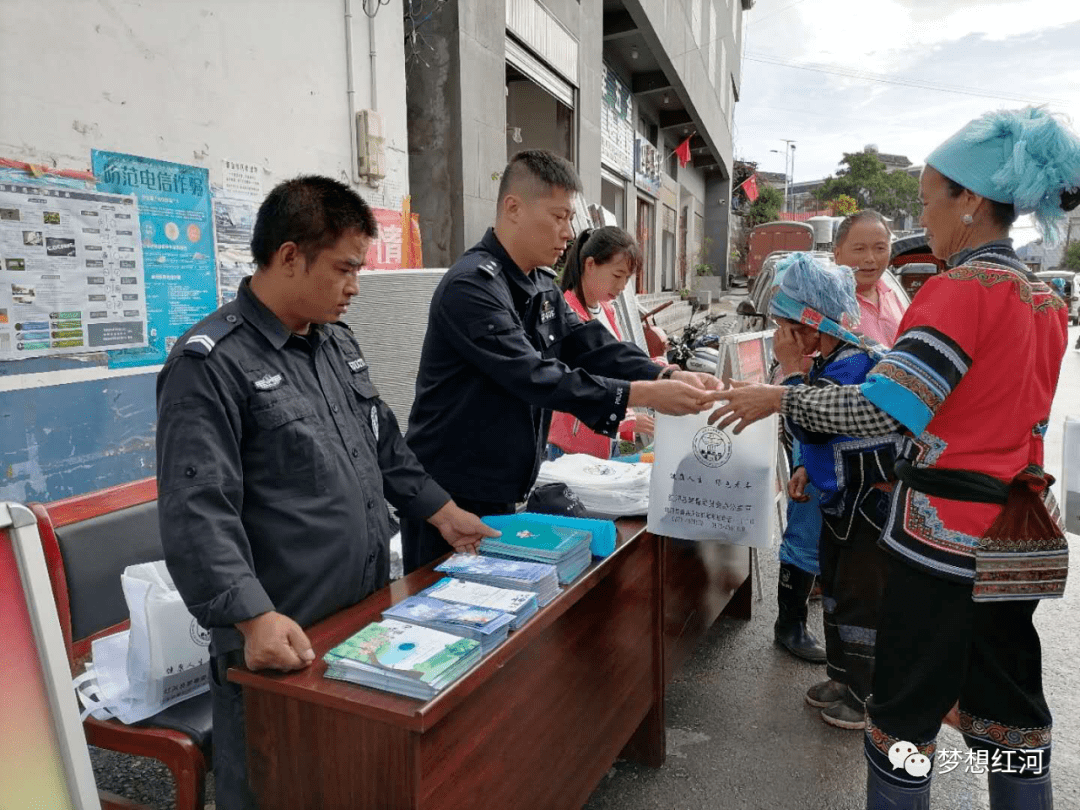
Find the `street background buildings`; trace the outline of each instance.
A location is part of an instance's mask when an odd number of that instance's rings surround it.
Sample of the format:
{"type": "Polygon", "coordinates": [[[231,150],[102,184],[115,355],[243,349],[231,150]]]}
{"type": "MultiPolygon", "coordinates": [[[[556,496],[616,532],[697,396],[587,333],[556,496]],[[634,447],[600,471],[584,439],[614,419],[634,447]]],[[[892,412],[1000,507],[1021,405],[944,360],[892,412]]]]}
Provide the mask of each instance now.
{"type": "Polygon", "coordinates": [[[576,163],[583,181],[585,202],[605,208],[613,222],[638,235],[646,256],[646,270],[639,281],[639,291],[656,292],[691,287],[699,271],[722,279],[727,269],[733,115],[739,96],[743,17],[754,0],[608,0],[589,2],[574,0],[449,0],[436,4],[428,0],[420,5],[431,13],[416,25],[417,40],[406,44],[410,167],[427,266],[446,266],[478,239],[492,220],[500,173],[510,155],[523,148],[547,148],[576,163]],[[673,152],[689,137],[692,160],[684,169],[673,152]]]}

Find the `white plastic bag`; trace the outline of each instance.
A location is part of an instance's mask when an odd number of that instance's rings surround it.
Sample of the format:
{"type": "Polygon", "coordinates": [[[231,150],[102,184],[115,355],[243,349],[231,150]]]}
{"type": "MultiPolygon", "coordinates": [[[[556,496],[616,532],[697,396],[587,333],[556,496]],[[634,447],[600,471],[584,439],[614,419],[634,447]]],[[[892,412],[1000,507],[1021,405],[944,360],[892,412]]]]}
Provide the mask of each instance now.
{"type": "Polygon", "coordinates": [[[738,435],[708,425],[708,411],[697,415],[678,417],[657,415],[648,530],[656,534],[690,540],[718,540],[725,543],[765,548],[772,546],[775,520],[776,470],[778,423],[775,416],[757,422],[738,435]]]}
{"type": "Polygon", "coordinates": [[[85,673],[75,678],[74,685],[86,711],[101,719],[112,716],[126,723],[134,723],[152,716],[165,708],[209,689],[209,634],[200,627],[188,611],[175,587],[163,561],[127,567],[120,578],[131,618],[131,629],[92,641],[92,662],[85,673]]]}
{"type": "Polygon", "coordinates": [[[648,511],[652,465],[644,463],[614,462],[583,454],[567,454],[553,461],[545,461],[541,465],[537,480],[538,485],[557,482],[564,483],[575,493],[589,512],[609,516],[645,515],[648,511]]]}

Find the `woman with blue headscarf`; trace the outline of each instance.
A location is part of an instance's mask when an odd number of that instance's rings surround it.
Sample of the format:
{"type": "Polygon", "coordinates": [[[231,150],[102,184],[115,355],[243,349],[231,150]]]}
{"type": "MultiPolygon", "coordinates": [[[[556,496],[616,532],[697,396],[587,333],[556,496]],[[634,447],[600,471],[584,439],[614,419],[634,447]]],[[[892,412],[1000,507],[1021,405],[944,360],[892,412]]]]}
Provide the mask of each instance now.
{"type": "MultiPolygon", "coordinates": [[[[865,729],[865,703],[871,688],[877,619],[884,585],[885,553],[876,545],[885,522],[900,438],[897,434],[870,440],[811,430],[787,419],[787,428],[800,447],[799,462],[789,485],[789,494],[796,503],[810,500],[808,482],[816,489],[821,516],[819,553],[828,679],[809,688],[805,702],[820,709],[824,722],[843,729],[865,729]]],[[[768,310],[778,326],[773,349],[785,373],[783,384],[821,388],[860,384],[883,355],[851,331],[860,323],[860,308],[852,269],[821,262],[807,253],[795,253],[783,259],[777,269],[777,287],[768,310]],[[803,357],[816,354],[812,367],[804,374],[797,371],[803,357]]]]}
{"type": "Polygon", "coordinates": [[[1040,643],[1032,620],[1039,599],[1062,596],[1067,572],[1067,546],[1043,464],[1043,440],[1067,343],[1067,311],[1063,302],[1018,259],[1008,235],[1017,215],[1032,213],[1048,244],[1054,241],[1065,213],[1080,204],[1080,138],[1042,108],[991,112],[969,123],[930,154],[920,181],[923,223],[933,253],[951,268],[926,282],[904,317],[897,342],[860,385],[813,387],[738,386],[711,419],[741,427],[777,411],[805,429],[872,437],[903,429],[909,436],[881,543],[890,555],[878,630],[872,696],[867,705],[868,809],[928,808],[935,740],[944,716],[958,701],[958,726],[969,746],[988,762],[990,802],[993,810],[1051,808],[1051,715],[1043,694],[1040,643]]]}

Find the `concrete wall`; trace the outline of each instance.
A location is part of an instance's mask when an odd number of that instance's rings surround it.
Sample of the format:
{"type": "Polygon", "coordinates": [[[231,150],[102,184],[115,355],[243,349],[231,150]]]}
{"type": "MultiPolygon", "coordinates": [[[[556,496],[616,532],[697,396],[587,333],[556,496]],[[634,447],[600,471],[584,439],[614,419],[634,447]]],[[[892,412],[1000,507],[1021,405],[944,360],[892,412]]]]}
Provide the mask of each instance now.
{"type": "MultiPolygon", "coordinates": [[[[507,119],[505,41],[506,33],[505,0],[446,0],[424,24],[423,32],[432,49],[425,52],[426,64],[414,65],[407,71],[410,166],[414,192],[413,209],[420,213],[425,265],[442,268],[453,263],[494,221],[498,184],[510,152],[526,147],[530,144],[514,144],[506,138],[507,119]]],[[[573,120],[574,153],[587,201],[600,201],[600,113],[602,93],[602,9],[600,3],[556,0],[543,4],[579,42],[579,76],[573,120]]],[[[549,123],[533,120],[531,127],[542,131],[549,123]]]]}
{"type": "Polygon", "coordinates": [[[415,190],[413,208],[420,216],[426,267],[447,267],[469,246],[475,242],[493,221],[499,177],[506,163],[505,12],[501,2],[476,2],[472,0],[449,0],[434,9],[423,25],[423,37],[432,49],[424,51],[422,62],[412,64],[407,72],[410,173],[415,190]]]}
{"type": "MultiPolygon", "coordinates": [[[[351,154],[346,89],[345,23],[342,0],[196,0],[148,3],[131,0],[4,0],[0,14],[0,157],[88,170],[93,147],[206,167],[212,183],[220,183],[223,158],[262,166],[264,189],[297,173],[321,173],[348,180],[351,154]]],[[[131,480],[154,473],[154,367],[108,370],[102,354],[75,358],[0,363],[0,499],[53,499],[131,480]]],[[[378,104],[384,120],[389,175],[379,188],[357,187],[374,205],[397,208],[408,189],[402,2],[394,0],[376,15],[378,104]]],[[[357,110],[370,106],[368,27],[359,0],[353,0],[353,71],[357,110]]]]}

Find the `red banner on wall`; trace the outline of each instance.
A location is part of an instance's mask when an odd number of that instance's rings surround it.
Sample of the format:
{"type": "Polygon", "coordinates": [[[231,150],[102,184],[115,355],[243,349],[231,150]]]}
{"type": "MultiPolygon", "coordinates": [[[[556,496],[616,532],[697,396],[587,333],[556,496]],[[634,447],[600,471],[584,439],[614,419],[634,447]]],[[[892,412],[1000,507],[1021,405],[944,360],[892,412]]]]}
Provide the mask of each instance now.
{"type": "Polygon", "coordinates": [[[378,225],[379,237],[371,242],[365,263],[365,269],[374,270],[392,270],[418,268],[423,267],[422,250],[418,215],[411,213],[411,197],[405,197],[401,211],[376,208],[372,209],[378,225]]]}

